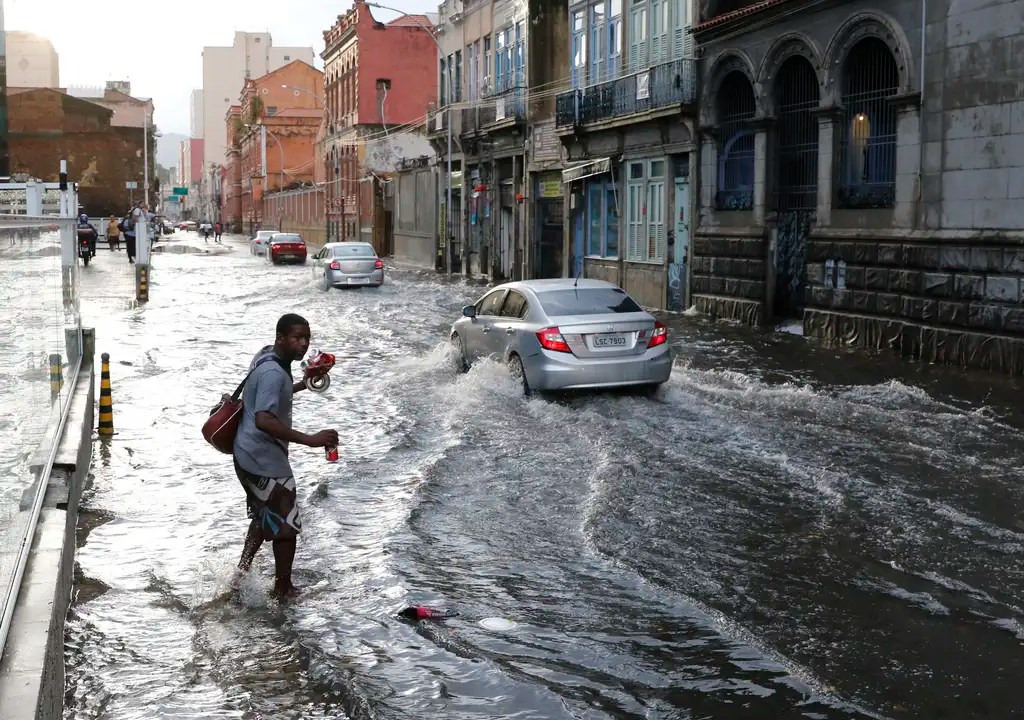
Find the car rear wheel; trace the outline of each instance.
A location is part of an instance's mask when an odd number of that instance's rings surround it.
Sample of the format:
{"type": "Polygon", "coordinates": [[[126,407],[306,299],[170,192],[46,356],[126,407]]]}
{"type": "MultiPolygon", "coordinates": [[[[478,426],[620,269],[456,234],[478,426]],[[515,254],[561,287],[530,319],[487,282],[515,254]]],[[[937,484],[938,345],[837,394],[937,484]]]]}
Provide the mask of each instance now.
{"type": "Polygon", "coordinates": [[[455,356],[456,367],[459,373],[464,373],[468,371],[469,367],[466,357],[464,342],[457,333],[452,335],[450,340],[455,356]]]}
{"type": "Polygon", "coordinates": [[[325,272],[323,275],[322,285],[322,289],[326,292],[330,290],[331,286],[330,282],[329,282],[327,273],[325,272]]]}
{"type": "Polygon", "coordinates": [[[518,354],[512,353],[508,360],[508,366],[511,377],[522,385],[524,395],[529,395],[531,391],[526,375],[524,366],[522,360],[518,354]]]}

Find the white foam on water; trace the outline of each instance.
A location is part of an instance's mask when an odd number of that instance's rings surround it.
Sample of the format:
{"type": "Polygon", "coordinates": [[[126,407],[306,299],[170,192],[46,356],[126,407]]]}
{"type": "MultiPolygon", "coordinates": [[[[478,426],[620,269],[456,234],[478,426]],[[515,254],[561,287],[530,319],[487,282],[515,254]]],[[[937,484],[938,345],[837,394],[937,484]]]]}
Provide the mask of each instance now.
{"type": "Polygon", "coordinates": [[[504,618],[485,618],[479,621],[479,624],[486,629],[496,632],[505,632],[510,631],[516,628],[518,624],[514,621],[504,618]]]}

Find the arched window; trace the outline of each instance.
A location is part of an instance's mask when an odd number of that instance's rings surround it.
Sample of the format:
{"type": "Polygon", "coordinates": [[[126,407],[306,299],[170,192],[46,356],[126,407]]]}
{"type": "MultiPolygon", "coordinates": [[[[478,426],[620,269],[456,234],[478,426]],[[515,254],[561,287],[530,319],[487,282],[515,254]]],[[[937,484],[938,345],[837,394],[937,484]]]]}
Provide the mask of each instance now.
{"type": "Polygon", "coordinates": [[[876,208],[893,207],[895,199],[896,138],[896,111],[889,99],[898,92],[899,78],[896,63],[889,48],[881,39],[871,37],[863,39],[853,46],[847,57],[844,68],[842,103],[843,109],[840,130],[840,162],[839,205],[846,208],[876,208]]]}
{"type": "Polygon", "coordinates": [[[775,86],[775,95],[777,123],[777,159],[775,179],[775,208],[779,210],[813,210],[817,204],[818,149],[819,130],[815,111],[819,104],[819,91],[817,77],[809,61],[803,56],[793,55],[783,63],[777,75],[775,86]]]}
{"type": "Polygon", "coordinates": [[[752,121],[755,115],[756,107],[752,86],[747,77],[740,71],[732,71],[723,79],[718,92],[718,109],[719,133],[716,210],[749,210],[753,208],[754,164],[755,151],[752,121]]]}

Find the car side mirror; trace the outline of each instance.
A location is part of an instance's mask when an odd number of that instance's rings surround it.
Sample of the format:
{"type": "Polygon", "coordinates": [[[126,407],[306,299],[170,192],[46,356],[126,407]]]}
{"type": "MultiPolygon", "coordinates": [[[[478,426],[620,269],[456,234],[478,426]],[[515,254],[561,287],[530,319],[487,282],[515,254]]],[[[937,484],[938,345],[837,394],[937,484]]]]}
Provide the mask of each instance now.
{"type": "Polygon", "coordinates": [[[476,318],[476,309],[474,305],[468,305],[462,308],[462,313],[464,317],[472,318],[476,318]]]}

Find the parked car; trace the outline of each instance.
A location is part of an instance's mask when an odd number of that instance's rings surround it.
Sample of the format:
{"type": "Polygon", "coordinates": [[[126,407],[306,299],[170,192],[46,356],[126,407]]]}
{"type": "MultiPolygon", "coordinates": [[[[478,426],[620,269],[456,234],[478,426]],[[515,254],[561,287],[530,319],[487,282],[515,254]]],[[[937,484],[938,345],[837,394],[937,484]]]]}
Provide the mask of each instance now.
{"type": "Polygon", "coordinates": [[[190,220],[180,222],[177,229],[188,231],[195,231],[197,227],[197,222],[190,220]]]}
{"type": "Polygon", "coordinates": [[[326,244],[314,257],[313,274],[314,280],[319,282],[325,291],[333,287],[381,286],[384,281],[385,270],[383,261],[378,257],[372,244],[360,242],[337,242],[326,244]]]}
{"type": "Polygon", "coordinates": [[[267,241],[267,256],[270,263],[277,264],[284,262],[293,262],[301,264],[305,264],[307,260],[307,250],[305,242],[299,234],[285,233],[275,233],[267,241]]]}
{"type": "Polygon", "coordinates": [[[268,231],[262,230],[257,232],[255,237],[250,240],[250,250],[253,255],[259,256],[263,256],[266,251],[267,242],[272,236],[276,234],[276,231],[268,231]]]}
{"type": "Polygon", "coordinates": [[[555,279],[507,283],[489,291],[476,304],[463,307],[463,316],[451,326],[450,339],[463,369],[481,358],[490,357],[507,364],[512,376],[523,383],[524,390],[559,390],[637,386],[655,388],[669,379],[673,367],[667,327],[641,308],[624,290],[610,283],[588,279],[555,279]]]}

